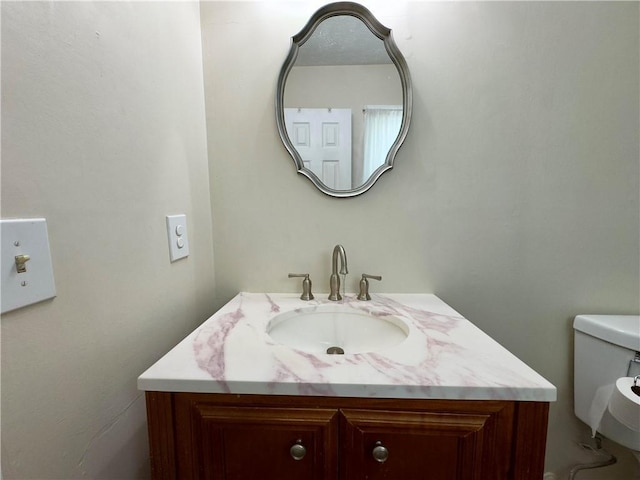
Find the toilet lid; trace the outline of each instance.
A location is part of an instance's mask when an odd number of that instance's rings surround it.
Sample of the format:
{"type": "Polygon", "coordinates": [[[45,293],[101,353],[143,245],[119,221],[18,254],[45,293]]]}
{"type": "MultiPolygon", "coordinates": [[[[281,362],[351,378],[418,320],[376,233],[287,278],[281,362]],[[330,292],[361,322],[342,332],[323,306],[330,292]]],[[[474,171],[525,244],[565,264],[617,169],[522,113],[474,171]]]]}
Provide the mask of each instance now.
{"type": "Polygon", "coordinates": [[[573,326],[575,330],[579,331],[622,347],[637,351],[640,351],[640,315],[579,315],[575,317],[573,326]]]}

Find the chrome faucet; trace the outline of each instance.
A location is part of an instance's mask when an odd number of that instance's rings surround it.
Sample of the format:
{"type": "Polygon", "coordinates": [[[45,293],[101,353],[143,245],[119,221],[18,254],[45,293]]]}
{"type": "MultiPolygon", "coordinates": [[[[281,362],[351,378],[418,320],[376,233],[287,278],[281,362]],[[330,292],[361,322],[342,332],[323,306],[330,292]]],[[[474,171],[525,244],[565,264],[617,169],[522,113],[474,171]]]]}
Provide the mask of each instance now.
{"type": "Polygon", "coordinates": [[[338,301],[342,299],[339,291],[340,289],[340,278],[338,274],[338,257],[340,257],[341,268],[339,273],[345,276],[348,272],[346,254],[343,245],[335,245],[332,256],[332,273],[330,277],[330,293],[328,299],[334,301],[338,301]]]}

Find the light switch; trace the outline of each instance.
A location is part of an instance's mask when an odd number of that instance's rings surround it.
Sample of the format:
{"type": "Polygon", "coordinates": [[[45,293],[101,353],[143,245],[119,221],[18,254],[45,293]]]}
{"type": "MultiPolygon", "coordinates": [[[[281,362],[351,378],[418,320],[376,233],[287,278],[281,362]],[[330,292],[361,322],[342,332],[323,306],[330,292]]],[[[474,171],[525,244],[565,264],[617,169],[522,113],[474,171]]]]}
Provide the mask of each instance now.
{"type": "Polygon", "coordinates": [[[0,309],[3,313],[55,297],[56,295],[46,221],[43,217],[34,219],[22,219],[0,220],[1,290],[0,309]]]}
{"type": "Polygon", "coordinates": [[[182,214],[183,215],[171,215],[166,217],[166,219],[170,256],[171,263],[189,255],[189,246],[187,234],[186,215],[182,214]]]}

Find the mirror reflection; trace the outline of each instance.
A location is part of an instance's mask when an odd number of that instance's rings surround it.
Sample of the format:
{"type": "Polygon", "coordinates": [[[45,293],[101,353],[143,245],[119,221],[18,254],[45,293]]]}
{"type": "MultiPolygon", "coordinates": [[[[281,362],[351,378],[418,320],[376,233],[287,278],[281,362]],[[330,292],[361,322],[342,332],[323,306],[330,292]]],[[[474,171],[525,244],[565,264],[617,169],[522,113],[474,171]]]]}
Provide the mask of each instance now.
{"type": "Polygon", "coordinates": [[[324,20],[305,44],[301,46],[295,63],[289,74],[284,97],[286,127],[288,136],[303,160],[305,168],[311,170],[328,187],[339,190],[351,190],[364,184],[377,168],[383,165],[390,148],[398,136],[402,120],[402,88],[397,70],[384,48],[384,42],[373,35],[361,20],[348,16],[336,16],[324,20]]]}
{"type": "Polygon", "coordinates": [[[296,162],[299,172],[307,176],[325,193],[335,196],[353,196],[366,191],[382,173],[393,166],[393,158],[408,130],[408,114],[406,105],[410,105],[410,89],[408,73],[401,68],[407,66],[390,36],[390,31],[377,22],[365,8],[351,3],[357,9],[341,14],[331,11],[332,4],[324,8],[330,15],[321,16],[322,8],[301,32],[293,39],[292,52],[281,73],[278,120],[284,120],[284,129],[279,123],[279,129],[284,142],[296,162]]]}

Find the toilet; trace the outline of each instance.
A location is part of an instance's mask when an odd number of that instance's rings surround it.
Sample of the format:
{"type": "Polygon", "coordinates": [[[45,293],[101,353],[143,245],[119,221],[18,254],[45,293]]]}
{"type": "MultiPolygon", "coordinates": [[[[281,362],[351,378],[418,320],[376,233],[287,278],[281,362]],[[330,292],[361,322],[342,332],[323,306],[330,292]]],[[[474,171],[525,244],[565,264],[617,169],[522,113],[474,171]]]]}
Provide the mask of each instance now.
{"type": "MultiPolygon", "coordinates": [[[[574,321],[574,403],[575,413],[578,418],[598,431],[603,436],[631,450],[640,462],[640,432],[627,427],[613,416],[608,408],[604,409],[607,401],[602,394],[607,385],[611,393],[619,377],[634,377],[640,374],[640,315],[578,315],[574,321]],[[594,419],[592,404],[601,404],[600,413],[604,410],[600,421],[594,419]]],[[[638,407],[638,418],[640,418],[640,407],[638,407]]]]}

